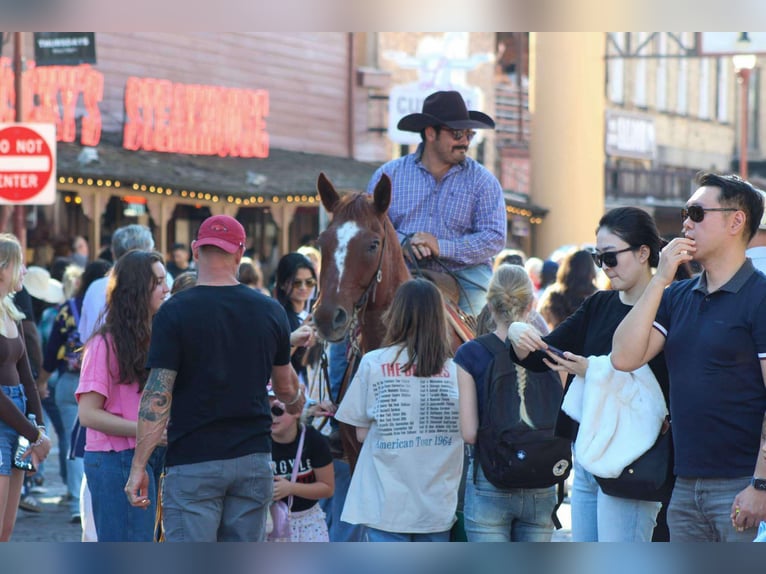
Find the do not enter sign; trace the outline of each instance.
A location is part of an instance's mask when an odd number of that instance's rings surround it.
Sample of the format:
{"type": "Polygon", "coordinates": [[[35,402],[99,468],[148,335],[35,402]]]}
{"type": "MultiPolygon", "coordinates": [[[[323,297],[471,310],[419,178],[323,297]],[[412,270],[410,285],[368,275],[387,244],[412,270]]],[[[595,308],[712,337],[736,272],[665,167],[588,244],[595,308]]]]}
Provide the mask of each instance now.
{"type": "Polygon", "coordinates": [[[55,202],[56,178],[56,137],[54,124],[30,123],[18,123],[16,124],[0,124],[0,204],[51,204],[55,202]]]}

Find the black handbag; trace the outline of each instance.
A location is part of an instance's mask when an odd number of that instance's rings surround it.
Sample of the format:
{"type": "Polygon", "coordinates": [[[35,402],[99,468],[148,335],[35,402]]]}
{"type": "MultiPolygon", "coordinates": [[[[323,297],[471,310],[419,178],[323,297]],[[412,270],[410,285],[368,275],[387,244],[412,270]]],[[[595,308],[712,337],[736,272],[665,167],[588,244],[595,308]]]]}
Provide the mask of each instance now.
{"type": "Polygon", "coordinates": [[[653,446],[646,452],[625,468],[618,478],[609,478],[595,477],[603,492],[611,496],[630,499],[652,501],[668,501],[676,478],[673,473],[673,444],[670,424],[666,422],[653,446]]]}

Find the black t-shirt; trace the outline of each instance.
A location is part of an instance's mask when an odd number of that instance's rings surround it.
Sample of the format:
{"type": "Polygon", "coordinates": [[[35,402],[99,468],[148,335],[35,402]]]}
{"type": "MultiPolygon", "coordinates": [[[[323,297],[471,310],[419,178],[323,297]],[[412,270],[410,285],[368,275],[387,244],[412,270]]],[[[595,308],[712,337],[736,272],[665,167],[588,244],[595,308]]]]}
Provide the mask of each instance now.
{"type": "Polygon", "coordinates": [[[234,458],[257,452],[270,452],[270,431],[272,420],[268,402],[266,386],[271,376],[272,365],[287,365],[290,359],[289,325],[283,308],[275,301],[244,285],[230,286],[197,286],[178,293],[162,305],[153,322],[153,329],[147,367],[173,370],[177,372],[168,428],[168,448],[166,462],[168,466],[234,458]]]}
{"type": "MultiPolygon", "coordinates": [[[[296,479],[297,483],[310,484],[316,482],[314,468],[320,468],[332,463],[332,457],[327,439],[313,427],[307,424],[303,449],[301,455],[301,462],[296,479]]],[[[300,437],[300,431],[292,443],[284,444],[272,441],[272,469],[275,476],[283,476],[287,481],[291,479],[296,454],[300,437]]],[[[297,512],[311,508],[317,501],[294,496],[292,510],[297,512]]]]}

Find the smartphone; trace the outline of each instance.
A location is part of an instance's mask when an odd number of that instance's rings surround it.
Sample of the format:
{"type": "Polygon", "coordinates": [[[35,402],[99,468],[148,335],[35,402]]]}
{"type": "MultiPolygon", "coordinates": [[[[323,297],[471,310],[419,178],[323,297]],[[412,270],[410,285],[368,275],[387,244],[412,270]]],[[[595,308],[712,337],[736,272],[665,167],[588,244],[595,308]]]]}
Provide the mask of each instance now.
{"type": "Polygon", "coordinates": [[[566,358],[564,356],[564,351],[561,350],[549,344],[548,343],[548,348],[547,350],[558,356],[562,358],[566,358]]]}

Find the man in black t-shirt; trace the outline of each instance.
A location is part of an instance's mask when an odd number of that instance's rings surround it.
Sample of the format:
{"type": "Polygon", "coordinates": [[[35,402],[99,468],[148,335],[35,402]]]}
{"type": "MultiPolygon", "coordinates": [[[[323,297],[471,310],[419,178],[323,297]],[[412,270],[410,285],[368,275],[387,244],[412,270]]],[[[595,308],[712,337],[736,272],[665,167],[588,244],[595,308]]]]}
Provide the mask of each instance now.
{"type": "Polygon", "coordinates": [[[167,541],[262,541],[265,537],[266,513],[272,498],[270,439],[271,420],[266,385],[271,377],[273,388],[290,413],[301,413],[305,401],[290,361],[290,330],[284,309],[275,301],[237,282],[237,272],[246,241],[244,229],[232,216],[212,216],[203,222],[192,248],[198,271],[198,286],[178,293],[162,306],[155,317],[147,366],[151,369],[140,403],[136,450],[125,491],[133,506],[147,506],[148,476],[144,470],[150,454],[161,441],[167,426],[167,467],[162,499],[164,535],[167,541]]]}

